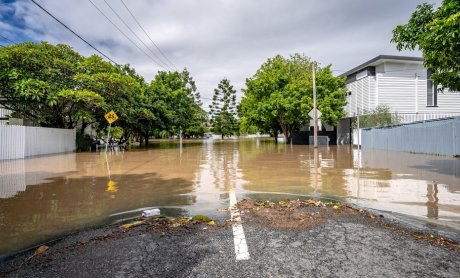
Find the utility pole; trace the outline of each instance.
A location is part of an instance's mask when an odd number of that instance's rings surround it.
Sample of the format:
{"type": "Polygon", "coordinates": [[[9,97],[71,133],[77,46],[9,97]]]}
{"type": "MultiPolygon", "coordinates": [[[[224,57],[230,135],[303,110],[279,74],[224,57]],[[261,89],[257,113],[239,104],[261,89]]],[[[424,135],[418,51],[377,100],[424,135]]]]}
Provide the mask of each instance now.
{"type": "Polygon", "coordinates": [[[315,65],[313,62],[312,71],[313,89],[313,100],[314,126],[314,148],[317,148],[318,146],[318,140],[317,136],[318,128],[317,106],[316,97],[316,89],[315,70],[315,65]]]}

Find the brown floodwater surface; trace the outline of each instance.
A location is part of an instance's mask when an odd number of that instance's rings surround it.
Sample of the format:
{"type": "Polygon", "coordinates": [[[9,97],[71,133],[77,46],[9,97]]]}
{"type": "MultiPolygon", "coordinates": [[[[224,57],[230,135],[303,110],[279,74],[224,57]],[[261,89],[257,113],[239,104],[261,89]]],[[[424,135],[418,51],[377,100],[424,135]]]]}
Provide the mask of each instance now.
{"type": "Polygon", "coordinates": [[[150,149],[113,153],[75,153],[0,162],[0,255],[11,253],[74,231],[116,222],[138,216],[144,208],[159,207],[162,213],[170,215],[182,215],[205,214],[214,216],[223,215],[216,209],[228,206],[229,191],[235,190],[239,199],[249,196],[292,198],[304,196],[329,197],[351,202],[367,207],[400,213],[460,230],[460,159],[456,158],[374,150],[357,151],[349,146],[332,146],[315,149],[308,146],[275,145],[271,140],[255,139],[251,140],[199,141],[185,142],[181,148],[177,141],[155,141],[150,149]]]}

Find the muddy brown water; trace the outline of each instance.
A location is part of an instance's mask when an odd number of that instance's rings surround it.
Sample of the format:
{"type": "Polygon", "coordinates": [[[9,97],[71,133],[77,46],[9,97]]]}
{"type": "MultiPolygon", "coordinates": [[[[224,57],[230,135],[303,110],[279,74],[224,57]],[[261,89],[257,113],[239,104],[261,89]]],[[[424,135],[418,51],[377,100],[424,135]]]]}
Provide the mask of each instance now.
{"type": "Polygon", "coordinates": [[[351,202],[366,207],[395,212],[460,230],[460,159],[447,157],[374,150],[358,151],[349,146],[320,147],[317,151],[307,146],[276,145],[270,140],[254,139],[250,140],[202,141],[184,142],[182,149],[176,141],[154,142],[151,149],[112,153],[74,153],[0,162],[0,255],[8,254],[74,231],[116,222],[138,216],[144,208],[159,207],[163,213],[171,215],[218,214],[217,209],[228,207],[228,191],[235,190],[239,199],[250,196],[293,198],[305,196],[325,196],[351,202]]]}

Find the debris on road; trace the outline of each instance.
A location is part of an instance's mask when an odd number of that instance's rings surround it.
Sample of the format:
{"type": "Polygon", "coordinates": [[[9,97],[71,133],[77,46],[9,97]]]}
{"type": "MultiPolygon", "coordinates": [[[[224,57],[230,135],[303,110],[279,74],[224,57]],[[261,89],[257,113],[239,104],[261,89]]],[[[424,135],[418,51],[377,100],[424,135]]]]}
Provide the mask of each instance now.
{"type": "Polygon", "coordinates": [[[336,201],[324,201],[310,199],[304,200],[284,200],[277,202],[263,201],[248,199],[243,199],[237,205],[238,209],[242,212],[243,222],[254,222],[266,226],[274,228],[299,229],[311,228],[325,223],[328,219],[347,218],[355,218],[359,221],[366,222],[405,236],[408,236],[417,240],[423,240],[435,245],[446,247],[451,249],[460,250],[460,243],[455,242],[438,235],[429,234],[402,227],[393,222],[385,221],[384,215],[372,213],[361,208],[355,208],[350,205],[341,203],[336,201]]]}
{"type": "Polygon", "coordinates": [[[143,218],[147,218],[155,216],[160,215],[160,209],[156,208],[154,208],[152,209],[144,210],[141,215],[143,218]]]}

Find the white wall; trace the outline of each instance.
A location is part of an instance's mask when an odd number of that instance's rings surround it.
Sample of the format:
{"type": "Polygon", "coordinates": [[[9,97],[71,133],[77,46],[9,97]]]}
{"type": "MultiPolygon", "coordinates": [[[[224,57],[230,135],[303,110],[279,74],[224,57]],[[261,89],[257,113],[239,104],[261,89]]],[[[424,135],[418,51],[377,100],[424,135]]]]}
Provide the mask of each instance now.
{"type": "Polygon", "coordinates": [[[365,111],[369,111],[375,107],[375,77],[371,76],[366,77],[348,84],[347,87],[347,91],[351,92],[351,95],[347,96],[347,106],[344,108],[348,116],[351,117],[358,113],[358,107],[361,115],[365,111]]]}
{"type": "Polygon", "coordinates": [[[37,127],[0,125],[0,160],[5,159],[16,159],[31,156],[50,154],[68,152],[72,152],[76,150],[76,130],[37,127]]]}
{"type": "Polygon", "coordinates": [[[437,101],[438,107],[427,107],[427,71],[421,63],[406,63],[386,62],[376,66],[376,76],[370,76],[347,84],[347,89],[353,93],[347,97],[348,104],[344,108],[349,118],[357,113],[358,106],[361,111],[374,109],[378,105],[387,105],[392,112],[416,114],[414,113],[420,113],[437,114],[447,116],[460,115],[460,93],[450,92],[438,93],[437,101]]]}
{"type": "MultiPolygon", "coordinates": [[[[4,108],[1,108],[0,106],[0,118],[7,118],[5,117],[10,114],[11,111],[4,108]]],[[[7,122],[7,120],[2,120],[0,119],[0,125],[6,124],[7,122]]]]}

